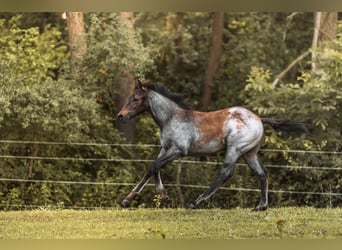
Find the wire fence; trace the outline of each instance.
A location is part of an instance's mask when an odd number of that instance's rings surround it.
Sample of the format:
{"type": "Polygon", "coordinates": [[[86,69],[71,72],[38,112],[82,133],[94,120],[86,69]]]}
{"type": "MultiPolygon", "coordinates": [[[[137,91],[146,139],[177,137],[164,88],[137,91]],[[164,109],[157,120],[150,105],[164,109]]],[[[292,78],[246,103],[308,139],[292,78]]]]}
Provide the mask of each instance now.
{"type": "MultiPolygon", "coordinates": [[[[39,156],[16,155],[0,155],[0,159],[40,160],[59,161],[65,161],[100,162],[132,162],[149,163],[154,160],[148,159],[137,159],[115,158],[94,158],[72,157],[39,156]]],[[[160,148],[160,145],[148,144],[133,144],[101,143],[92,143],[74,142],[70,143],[64,142],[25,141],[5,140],[0,140],[0,144],[28,144],[74,146],[95,146],[99,147],[106,146],[114,147],[149,148],[160,148]]],[[[54,180],[26,179],[16,178],[0,178],[0,182],[25,183],[45,183],[61,185],[97,185],[120,186],[133,186],[137,183],[119,182],[104,182],[82,181],[54,180]]],[[[303,169],[313,171],[317,170],[322,171],[330,170],[335,171],[342,171],[342,165],[335,165],[331,167],[299,165],[287,165],[265,164],[265,167],[269,168],[288,169],[303,169]]],[[[331,155],[337,157],[341,156],[342,152],[334,151],[317,151],[270,149],[261,149],[260,152],[292,153],[322,155],[331,155]]],[[[342,197],[342,192],[317,192],[293,190],[269,190],[270,193],[287,194],[312,195],[335,197],[342,197]]],[[[217,165],[221,162],[211,161],[204,161],[181,159],[177,162],[183,163],[189,166],[200,164],[201,166],[212,165],[217,165]]],[[[196,185],[188,184],[172,183],[163,185],[173,187],[204,189],[210,187],[205,185],[196,185]]],[[[244,192],[260,192],[259,189],[228,187],[221,187],[220,190],[226,190],[244,192]]],[[[8,205],[6,206],[18,207],[30,207],[28,208],[43,207],[38,205],[8,205]]],[[[69,206],[72,208],[86,209],[91,208],[99,208],[97,207],[75,206],[69,206]]],[[[247,164],[239,163],[235,165],[247,166],[245,165],[247,164]]],[[[101,209],[112,208],[110,207],[101,207],[101,209]]],[[[147,184],[148,186],[152,186],[154,184],[147,184]]],[[[64,208],[68,208],[66,205],[64,208]]]]}
{"type": "MultiPolygon", "coordinates": [[[[71,145],[78,146],[109,146],[130,147],[153,147],[160,148],[160,145],[152,144],[132,144],[110,143],[100,143],[78,142],[62,142],[40,141],[31,141],[9,140],[0,140],[0,144],[30,144],[51,145],[66,145],[73,146],[71,145]]],[[[261,149],[260,152],[278,152],[299,153],[320,154],[341,155],[342,155],[342,152],[336,151],[328,151],[306,150],[301,150],[281,149],[261,149]]]]}
{"type": "MultiPolygon", "coordinates": [[[[107,182],[100,182],[78,181],[60,181],[48,180],[20,179],[0,178],[0,181],[9,182],[15,182],[38,183],[51,183],[55,184],[84,185],[98,185],[121,186],[133,186],[137,183],[115,182],[117,183],[107,182]]],[[[318,195],[329,196],[342,196],[342,193],[328,192],[312,192],[306,191],[284,190],[267,190],[271,193],[277,193],[300,194],[318,195]]],[[[164,184],[164,186],[169,187],[178,187],[178,186],[186,188],[191,188],[206,189],[210,186],[202,185],[180,184],[164,184]]],[[[260,192],[260,189],[239,188],[225,187],[220,187],[221,190],[244,191],[253,192],[260,192]]],[[[146,186],[154,186],[154,184],[146,184],[146,186]]]]}

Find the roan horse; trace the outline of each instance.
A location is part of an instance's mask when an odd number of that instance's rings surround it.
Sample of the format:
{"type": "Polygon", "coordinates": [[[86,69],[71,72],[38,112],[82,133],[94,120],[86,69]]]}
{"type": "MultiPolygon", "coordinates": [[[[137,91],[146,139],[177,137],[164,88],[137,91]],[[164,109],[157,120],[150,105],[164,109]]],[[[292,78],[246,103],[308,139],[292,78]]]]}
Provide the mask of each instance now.
{"type": "Polygon", "coordinates": [[[306,132],[305,126],[301,123],[284,119],[260,118],[250,111],[242,107],[233,107],[211,112],[202,112],[191,110],[185,101],[180,95],[170,92],[164,87],[148,82],[135,81],[135,90],[127,103],[116,116],[120,121],[125,122],[134,117],[147,111],[151,114],[160,129],[160,137],[161,149],[157,158],[149,167],[142,179],[125,198],[121,203],[122,207],[127,207],[136,195],[140,193],[153,175],[155,179],[156,191],[164,202],[168,203],[169,199],[160,176],[160,169],[166,164],[181,157],[210,154],[225,150],[222,170],[217,180],[188,207],[197,209],[201,203],[205,201],[232,176],[235,163],[241,157],[256,174],[260,182],[261,188],[261,197],[260,202],[254,210],[259,211],[266,210],[268,206],[268,172],[257,157],[257,153],[264,140],[264,130],[263,123],[270,124],[275,130],[302,132],[306,132]]]}

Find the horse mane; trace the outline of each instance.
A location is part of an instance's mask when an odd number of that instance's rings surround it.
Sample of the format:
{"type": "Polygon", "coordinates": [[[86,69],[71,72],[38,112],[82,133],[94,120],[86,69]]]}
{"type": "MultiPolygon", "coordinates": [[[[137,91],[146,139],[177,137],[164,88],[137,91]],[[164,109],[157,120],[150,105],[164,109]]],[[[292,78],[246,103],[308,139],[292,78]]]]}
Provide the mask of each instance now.
{"type": "Polygon", "coordinates": [[[186,100],[183,95],[176,93],[174,93],[169,90],[165,87],[161,85],[152,83],[148,81],[149,82],[144,82],[144,83],[147,88],[156,92],[171,100],[181,107],[183,109],[190,110],[192,109],[191,106],[186,100]]]}

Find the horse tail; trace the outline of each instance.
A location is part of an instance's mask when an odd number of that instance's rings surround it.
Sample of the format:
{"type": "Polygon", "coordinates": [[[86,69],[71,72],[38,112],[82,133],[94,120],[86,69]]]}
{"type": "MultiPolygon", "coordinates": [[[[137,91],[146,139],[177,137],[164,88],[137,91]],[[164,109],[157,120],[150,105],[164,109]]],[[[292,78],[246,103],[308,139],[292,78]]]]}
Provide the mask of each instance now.
{"type": "Polygon", "coordinates": [[[265,118],[261,118],[262,122],[265,124],[269,124],[274,129],[278,131],[294,132],[303,133],[309,133],[308,130],[303,123],[286,119],[281,119],[265,118]]]}

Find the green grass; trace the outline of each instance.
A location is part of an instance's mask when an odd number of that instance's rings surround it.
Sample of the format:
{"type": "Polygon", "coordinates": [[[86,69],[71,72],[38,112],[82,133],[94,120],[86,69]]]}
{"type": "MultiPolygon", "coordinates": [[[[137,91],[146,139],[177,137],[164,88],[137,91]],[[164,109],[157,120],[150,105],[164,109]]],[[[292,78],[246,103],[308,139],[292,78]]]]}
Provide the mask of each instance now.
{"type": "Polygon", "coordinates": [[[44,210],[0,212],[0,238],[5,239],[95,239],[202,239],[244,239],[263,238],[270,239],[283,238],[320,239],[325,238],[342,239],[342,209],[338,208],[334,209],[296,208],[288,208],[270,209],[266,212],[253,212],[249,209],[241,209],[221,210],[217,209],[201,210],[171,209],[105,210],[82,211],[78,210],[44,210]]]}

